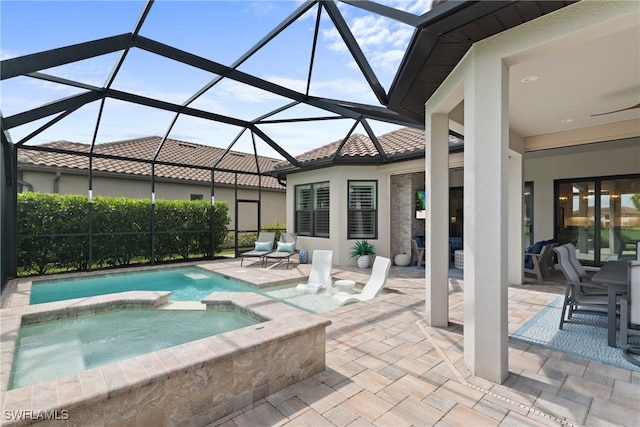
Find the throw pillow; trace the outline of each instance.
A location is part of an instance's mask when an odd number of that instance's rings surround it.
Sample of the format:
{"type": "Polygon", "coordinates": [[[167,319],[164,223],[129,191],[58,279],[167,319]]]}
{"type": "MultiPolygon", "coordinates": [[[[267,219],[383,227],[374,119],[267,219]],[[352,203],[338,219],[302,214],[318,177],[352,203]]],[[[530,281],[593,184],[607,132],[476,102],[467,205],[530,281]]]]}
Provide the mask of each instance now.
{"type": "Polygon", "coordinates": [[[543,241],[537,241],[533,246],[531,250],[531,253],[539,254],[541,252],[542,248],[545,244],[545,242],[543,241]]]}
{"type": "Polygon", "coordinates": [[[270,242],[255,242],[255,250],[258,251],[268,251],[272,249],[272,243],[270,242]]]}
{"type": "Polygon", "coordinates": [[[277,250],[278,252],[282,252],[293,253],[295,250],[295,242],[288,243],[278,242],[277,250]]]}

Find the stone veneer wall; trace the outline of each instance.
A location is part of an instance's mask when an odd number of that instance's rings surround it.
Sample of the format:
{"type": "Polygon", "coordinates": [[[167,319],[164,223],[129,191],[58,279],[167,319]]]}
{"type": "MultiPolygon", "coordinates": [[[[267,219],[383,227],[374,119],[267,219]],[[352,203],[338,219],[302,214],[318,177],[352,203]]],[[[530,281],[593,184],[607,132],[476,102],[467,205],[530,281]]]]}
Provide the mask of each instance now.
{"type": "Polygon", "coordinates": [[[416,191],[425,189],[425,176],[424,172],[417,173],[393,175],[390,180],[391,184],[390,212],[391,224],[391,255],[392,259],[398,253],[403,253],[411,254],[411,244],[410,240],[412,236],[417,235],[424,236],[425,232],[424,220],[415,218],[415,197],[416,191]]]}
{"type": "MultiPolygon", "coordinates": [[[[66,425],[207,425],[243,407],[324,370],[325,366],[325,329],[331,322],[322,318],[253,293],[215,293],[203,301],[210,310],[237,310],[263,320],[259,324],[154,352],[36,384],[6,391],[6,383],[2,393],[3,425],[27,425],[43,422],[48,426],[53,422],[45,417],[55,416],[66,425]]],[[[65,317],[87,303],[97,310],[108,310],[104,300],[67,300],[68,307],[61,308],[62,302],[52,303],[53,312],[46,315],[46,304],[27,307],[23,310],[3,310],[2,335],[3,343],[15,340],[22,315],[42,318],[65,317]]],[[[138,305],[144,297],[142,292],[128,293],[124,300],[134,299],[138,305]]],[[[157,295],[149,294],[152,306],[157,295]]],[[[119,296],[112,294],[111,301],[119,296]]]]}
{"type": "Polygon", "coordinates": [[[390,232],[391,238],[391,259],[393,259],[397,253],[404,253],[411,254],[411,245],[410,241],[412,226],[412,218],[415,214],[412,204],[413,197],[411,196],[412,186],[412,181],[411,174],[403,174],[401,175],[392,175],[390,181],[391,192],[390,193],[390,210],[391,228],[390,232]]]}

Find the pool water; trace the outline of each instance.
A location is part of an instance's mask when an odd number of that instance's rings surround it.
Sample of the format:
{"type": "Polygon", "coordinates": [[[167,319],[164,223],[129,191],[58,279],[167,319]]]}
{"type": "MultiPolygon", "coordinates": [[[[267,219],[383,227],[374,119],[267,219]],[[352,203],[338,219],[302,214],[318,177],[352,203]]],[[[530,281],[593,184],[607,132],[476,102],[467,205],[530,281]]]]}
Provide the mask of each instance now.
{"type": "Polygon", "coordinates": [[[20,327],[9,386],[10,389],[16,388],[118,361],[259,323],[253,318],[234,311],[196,310],[118,310],[94,315],[88,315],[20,327]]]}
{"type": "Polygon", "coordinates": [[[300,292],[294,287],[275,288],[263,290],[261,293],[268,297],[299,308],[312,313],[322,313],[339,308],[339,302],[332,298],[332,290],[322,290],[315,294],[309,294],[300,292]]]}
{"type": "Polygon", "coordinates": [[[256,288],[248,284],[222,276],[198,267],[188,267],[184,268],[168,268],[149,271],[143,271],[124,273],[112,273],[103,275],[65,279],[58,279],[34,282],[31,288],[30,304],[34,304],[136,290],[151,291],[169,291],[174,292],[169,299],[173,301],[199,301],[214,291],[255,292],[256,288]]]}
{"type": "Polygon", "coordinates": [[[182,267],[124,273],[113,273],[95,276],[32,282],[30,304],[35,304],[135,290],[160,291],[172,291],[169,301],[200,301],[213,292],[250,292],[257,293],[312,313],[322,313],[336,308],[340,305],[331,297],[331,292],[321,292],[317,294],[306,294],[297,291],[294,286],[266,288],[261,290],[257,287],[198,267],[182,267]]]}

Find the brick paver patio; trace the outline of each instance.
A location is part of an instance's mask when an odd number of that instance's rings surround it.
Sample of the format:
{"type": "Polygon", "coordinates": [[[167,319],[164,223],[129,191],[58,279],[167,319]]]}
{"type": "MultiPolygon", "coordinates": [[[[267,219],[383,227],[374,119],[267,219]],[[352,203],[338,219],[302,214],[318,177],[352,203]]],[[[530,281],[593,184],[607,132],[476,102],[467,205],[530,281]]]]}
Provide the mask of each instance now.
{"type": "MultiPolygon", "coordinates": [[[[392,290],[370,302],[357,303],[323,314],[334,323],[327,329],[326,370],[313,377],[271,395],[216,422],[210,426],[422,426],[565,425],[636,426],[640,424],[640,373],[619,368],[582,358],[514,341],[509,342],[509,376],[503,384],[497,384],[472,376],[463,361],[463,280],[450,278],[450,325],[447,329],[431,328],[424,323],[424,271],[399,267],[391,268],[387,289],[392,290]]],[[[528,280],[526,285],[509,287],[509,331],[513,332],[565,290],[559,274],[552,282],[543,284],[528,280]]],[[[265,269],[258,263],[241,267],[236,260],[210,262],[209,267],[225,274],[257,282],[285,281],[303,279],[308,273],[309,265],[275,265],[265,269]]],[[[335,267],[333,273],[334,279],[353,279],[360,283],[366,282],[370,271],[335,267]]]]}

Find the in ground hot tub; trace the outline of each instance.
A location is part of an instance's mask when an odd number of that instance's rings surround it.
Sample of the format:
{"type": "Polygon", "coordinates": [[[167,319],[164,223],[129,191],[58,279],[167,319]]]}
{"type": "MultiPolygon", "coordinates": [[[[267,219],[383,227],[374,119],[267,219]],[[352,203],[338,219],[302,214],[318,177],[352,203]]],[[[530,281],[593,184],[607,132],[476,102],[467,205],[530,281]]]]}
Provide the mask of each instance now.
{"type": "Polygon", "coordinates": [[[238,329],[48,380],[8,390],[10,372],[20,325],[122,309],[131,310],[160,306],[166,302],[169,293],[138,291],[2,310],[2,349],[3,425],[25,425],[56,416],[74,425],[115,424],[182,424],[188,421],[203,424],[211,423],[249,404],[323,370],[325,366],[325,328],[331,323],[325,319],[253,293],[215,293],[204,300],[207,310],[238,312],[257,320],[256,324],[238,329]]]}

